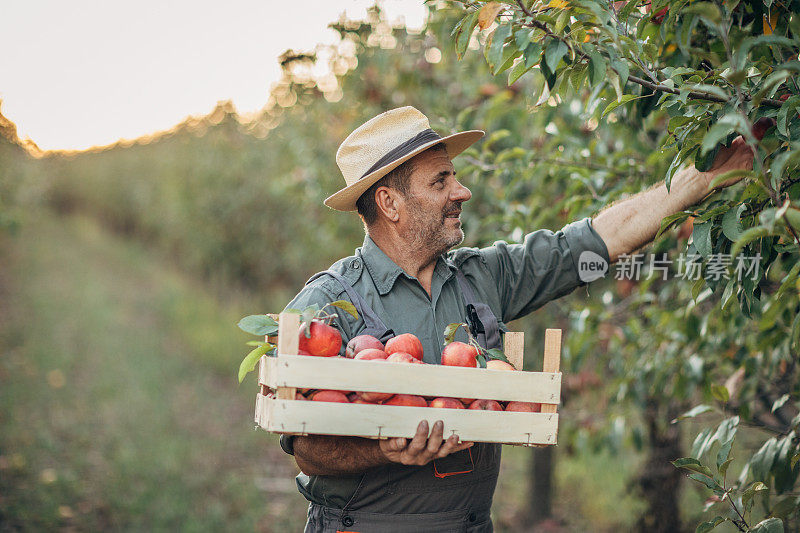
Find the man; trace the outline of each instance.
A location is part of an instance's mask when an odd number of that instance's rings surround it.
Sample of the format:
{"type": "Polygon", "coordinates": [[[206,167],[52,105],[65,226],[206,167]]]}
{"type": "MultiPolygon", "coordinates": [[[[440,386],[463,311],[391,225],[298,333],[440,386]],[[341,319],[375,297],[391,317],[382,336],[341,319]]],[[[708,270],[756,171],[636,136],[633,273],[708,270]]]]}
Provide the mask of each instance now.
{"type": "MultiPolygon", "coordinates": [[[[707,193],[712,177],[732,169],[752,167],[752,154],[740,138],[718,156],[713,171],[702,173],[691,167],[675,174],[669,194],[663,184],[604,209],[594,218],[573,223],[556,233],[540,229],[528,235],[523,244],[511,245],[501,242],[484,249],[463,248],[448,252],[464,239],[459,216],[472,193],[457,180],[451,159],[483,136],[481,131],[466,131],[442,138],[430,129],[426,116],[410,106],[385,112],[356,129],[340,146],[336,159],[348,185],[324,201],[327,206],[343,211],[358,210],[367,232],[363,246],[308,284],[288,306],[295,308],[349,298],[362,307],[360,319],[340,315],[336,322],[345,342],[368,329],[415,333],[423,343],[425,362],[439,363],[445,325],[471,319],[489,340],[492,328],[505,331],[505,324],[582,285],[576,264],[581,253],[591,251],[610,263],[623,254],[630,253],[654,239],[662,218],[699,202],[707,193]]],[[[441,420],[429,427],[424,420],[412,439],[376,440],[327,436],[283,438],[280,445],[294,456],[302,472],[297,479],[299,491],[311,502],[306,531],[491,531],[490,508],[499,468],[500,445],[460,442],[456,435],[444,440],[441,420]]]]}

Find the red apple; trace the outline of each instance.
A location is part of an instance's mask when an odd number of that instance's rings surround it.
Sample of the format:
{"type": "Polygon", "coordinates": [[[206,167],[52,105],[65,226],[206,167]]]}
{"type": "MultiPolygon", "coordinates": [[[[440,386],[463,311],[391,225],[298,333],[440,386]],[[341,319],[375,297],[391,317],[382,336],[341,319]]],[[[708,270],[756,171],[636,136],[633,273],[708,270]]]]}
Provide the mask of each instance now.
{"type": "Polygon", "coordinates": [[[414,335],[409,333],[405,333],[392,338],[387,341],[385,348],[386,354],[391,355],[397,352],[404,352],[410,354],[415,358],[419,360],[423,360],[423,348],[419,339],[414,335]]]}
{"type": "Polygon", "coordinates": [[[388,356],[386,359],[387,362],[400,363],[415,363],[419,361],[413,357],[415,356],[405,352],[395,352],[388,356]]]}
{"type": "Polygon", "coordinates": [[[476,399],[466,398],[461,398],[460,401],[466,406],[464,407],[469,407],[475,400],[476,399]]]}
{"type": "Polygon", "coordinates": [[[655,14],[651,17],[651,21],[655,24],[658,25],[662,24],[663,21],[666,16],[667,12],[668,12],[669,6],[666,6],[660,10],[655,14]]]}
{"type": "Polygon", "coordinates": [[[436,398],[429,403],[429,407],[440,408],[465,409],[464,405],[458,400],[454,398],[444,397],[439,397],[441,398],[436,398]]]}
{"type": "Polygon", "coordinates": [[[497,370],[514,371],[517,369],[513,365],[507,362],[497,359],[491,359],[486,362],[486,368],[488,369],[497,370]]]}
{"type": "Polygon", "coordinates": [[[387,354],[383,350],[371,348],[367,348],[360,351],[354,356],[354,360],[387,360],[387,354]]]}
{"type": "Polygon", "coordinates": [[[301,355],[307,356],[311,356],[312,354],[307,351],[302,349],[298,349],[298,354],[301,355]]]}
{"type": "Polygon", "coordinates": [[[476,399],[469,407],[469,409],[474,410],[484,410],[499,411],[503,411],[503,408],[500,403],[494,400],[480,399],[476,399]]]}
{"type": "Polygon", "coordinates": [[[427,402],[420,396],[412,395],[398,394],[387,400],[382,405],[406,406],[427,407],[427,402]]]}
{"type": "Polygon", "coordinates": [[[307,399],[304,395],[299,392],[296,392],[295,399],[296,400],[302,401],[306,401],[307,399]]]}
{"type": "Polygon", "coordinates": [[[312,355],[317,356],[330,357],[338,355],[341,347],[342,341],[340,332],[336,329],[318,320],[312,320],[309,327],[310,337],[306,337],[305,325],[301,326],[299,337],[299,349],[304,350],[312,355]]]}
{"type": "Polygon", "coordinates": [[[345,355],[348,358],[353,358],[361,351],[365,349],[375,349],[383,351],[385,346],[378,339],[373,336],[364,334],[366,335],[359,335],[353,338],[347,343],[345,355]]]}
{"type": "Polygon", "coordinates": [[[536,403],[515,401],[511,401],[506,405],[505,411],[524,412],[541,412],[541,403],[536,403]]]}
{"type": "Polygon", "coordinates": [[[362,392],[357,393],[358,397],[368,403],[378,403],[388,399],[392,397],[394,393],[370,392],[362,392]]]}
{"type": "Polygon", "coordinates": [[[441,364],[448,366],[477,367],[477,360],[478,350],[473,346],[459,341],[455,341],[446,345],[442,353],[441,364]]]}
{"type": "Polygon", "coordinates": [[[769,129],[774,126],[776,122],[773,118],[765,117],[761,117],[754,123],[751,129],[752,134],[757,140],[761,140],[769,129]]]}
{"type": "Polygon", "coordinates": [[[356,399],[350,402],[350,403],[355,404],[364,404],[375,405],[380,402],[375,402],[367,401],[359,397],[356,398],[356,399]]]}
{"type": "Polygon", "coordinates": [[[350,403],[347,397],[344,393],[340,391],[328,390],[320,390],[312,395],[311,400],[314,401],[330,402],[345,403],[350,403]]]}

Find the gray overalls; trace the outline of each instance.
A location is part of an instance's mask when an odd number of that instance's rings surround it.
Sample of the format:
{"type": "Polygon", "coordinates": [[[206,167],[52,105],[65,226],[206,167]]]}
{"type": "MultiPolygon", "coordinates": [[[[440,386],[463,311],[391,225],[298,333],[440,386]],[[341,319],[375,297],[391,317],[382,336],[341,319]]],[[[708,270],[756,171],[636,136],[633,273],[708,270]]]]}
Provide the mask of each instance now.
{"type": "MultiPolygon", "coordinates": [[[[342,508],[310,503],[305,533],[333,533],[338,531],[391,533],[396,532],[457,532],[484,533],[493,531],[490,511],[500,465],[501,448],[499,444],[476,443],[473,447],[421,466],[409,466],[393,463],[374,468],[358,476],[355,491],[342,508]]],[[[498,320],[488,305],[476,301],[473,291],[460,270],[456,270],[456,276],[466,305],[465,314],[472,333],[481,345],[487,348],[502,348],[498,320]]],[[[385,341],[394,334],[354,288],[338,273],[329,270],[315,275],[308,282],[324,275],[330,275],[340,282],[365,323],[366,328],[358,334],[370,334],[385,341]]],[[[324,482],[336,483],[336,477],[317,476],[324,482]]]]}

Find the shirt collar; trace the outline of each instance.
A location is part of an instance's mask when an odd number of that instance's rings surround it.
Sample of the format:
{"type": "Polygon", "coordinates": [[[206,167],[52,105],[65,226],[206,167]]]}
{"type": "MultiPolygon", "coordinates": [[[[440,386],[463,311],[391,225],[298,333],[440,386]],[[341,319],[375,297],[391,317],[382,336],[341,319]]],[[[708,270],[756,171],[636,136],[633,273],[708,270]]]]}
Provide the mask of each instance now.
{"type": "MultiPolygon", "coordinates": [[[[399,276],[403,275],[410,279],[414,279],[404,272],[397,264],[392,261],[378,245],[367,235],[360,250],[361,256],[364,263],[381,296],[383,296],[390,292],[399,276]]],[[[445,256],[441,256],[437,261],[434,272],[434,274],[439,276],[444,280],[448,279],[453,273],[455,266],[450,262],[446,260],[445,256]]]]}

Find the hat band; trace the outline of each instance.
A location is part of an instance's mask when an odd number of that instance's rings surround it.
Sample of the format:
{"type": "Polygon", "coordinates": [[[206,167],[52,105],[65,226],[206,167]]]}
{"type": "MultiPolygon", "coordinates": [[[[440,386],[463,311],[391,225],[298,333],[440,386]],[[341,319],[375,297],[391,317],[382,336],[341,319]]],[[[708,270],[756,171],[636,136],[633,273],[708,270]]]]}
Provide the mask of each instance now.
{"type": "Polygon", "coordinates": [[[410,153],[420,146],[429,142],[442,138],[438,134],[431,129],[427,129],[422,131],[414,137],[398,146],[383,156],[364,173],[360,179],[365,177],[380,168],[385,166],[402,157],[410,153]]]}

